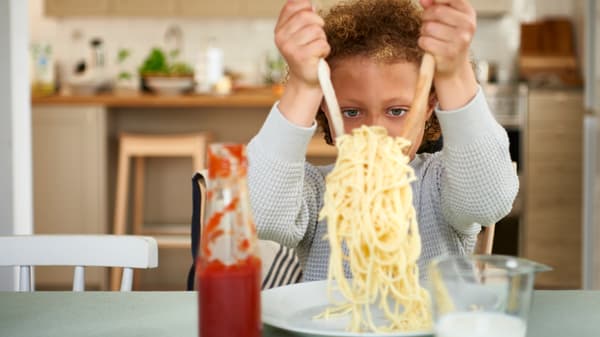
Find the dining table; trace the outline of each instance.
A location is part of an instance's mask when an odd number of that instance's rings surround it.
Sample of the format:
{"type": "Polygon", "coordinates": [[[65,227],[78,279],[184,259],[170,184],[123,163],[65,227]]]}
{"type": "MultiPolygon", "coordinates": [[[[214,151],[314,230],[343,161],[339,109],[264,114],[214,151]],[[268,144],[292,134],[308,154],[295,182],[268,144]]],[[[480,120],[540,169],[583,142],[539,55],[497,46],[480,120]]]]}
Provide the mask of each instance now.
{"type": "MultiPolygon", "coordinates": [[[[185,337],[198,337],[197,316],[197,293],[180,291],[162,292],[54,292],[0,292],[0,336],[21,337],[81,337],[85,336],[160,337],[172,336],[185,337]]],[[[528,322],[527,337],[600,337],[600,291],[568,290],[535,290],[533,296],[533,300],[528,322]]],[[[264,325],[263,330],[263,337],[288,337],[311,336],[292,332],[264,325]]]]}

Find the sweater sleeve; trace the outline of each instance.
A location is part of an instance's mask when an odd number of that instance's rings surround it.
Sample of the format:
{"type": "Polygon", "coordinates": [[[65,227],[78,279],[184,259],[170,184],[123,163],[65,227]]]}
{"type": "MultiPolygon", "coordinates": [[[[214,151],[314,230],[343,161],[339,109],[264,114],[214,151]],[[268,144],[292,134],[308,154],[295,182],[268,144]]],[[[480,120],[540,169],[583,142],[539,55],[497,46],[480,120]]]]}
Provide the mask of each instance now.
{"type": "Polygon", "coordinates": [[[505,130],[495,120],[488,106],[481,87],[475,97],[463,108],[452,111],[443,111],[436,109],[444,137],[444,144],[441,156],[442,163],[439,175],[442,213],[444,217],[458,232],[472,234],[475,223],[483,225],[493,224],[509,213],[519,188],[519,181],[510,157],[508,137],[505,130]]]}
{"type": "Polygon", "coordinates": [[[259,238],[276,241],[286,246],[294,248],[303,240],[309,239],[314,233],[318,218],[318,213],[321,207],[324,184],[323,175],[313,166],[305,162],[305,157],[308,144],[316,129],[316,124],[308,128],[299,127],[289,122],[280,112],[276,102],[261,129],[248,145],[248,179],[250,199],[259,238]]]}

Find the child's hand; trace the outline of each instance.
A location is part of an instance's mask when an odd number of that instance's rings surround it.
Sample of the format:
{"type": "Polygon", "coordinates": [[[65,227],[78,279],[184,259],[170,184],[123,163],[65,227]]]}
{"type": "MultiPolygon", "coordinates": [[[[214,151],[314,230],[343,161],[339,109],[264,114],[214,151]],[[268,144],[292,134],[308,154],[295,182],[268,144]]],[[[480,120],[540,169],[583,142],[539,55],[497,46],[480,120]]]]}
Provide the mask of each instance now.
{"type": "Polygon", "coordinates": [[[289,66],[289,78],[279,104],[279,109],[288,121],[296,125],[307,127],[313,125],[316,114],[323,95],[318,82],[317,72],[319,59],[328,56],[330,49],[323,27],[324,23],[323,19],[314,11],[310,0],[287,0],[279,16],[275,31],[275,43],[289,66]]]}
{"type": "Polygon", "coordinates": [[[290,81],[299,81],[311,87],[318,86],[317,71],[318,59],[328,56],[330,49],[325,33],[323,29],[324,23],[323,19],[314,11],[310,0],[288,0],[281,11],[275,29],[275,43],[288,64],[290,73],[290,81]]]}
{"type": "Polygon", "coordinates": [[[464,65],[469,63],[469,48],[475,32],[476,26],[476,13],[467,0],[419,0],[425,9],[422,18],[423,22],[419,42],[419,46],[423,49],[431,53],[436,58],[436,68],[439,75],[451,75],[464,65]]]}
{"type": "Polygon", "coordinates": [[[437,97],[441,108],[447,110],[460,108],[466,105],[473,97],[477,91],[477,84],[469,57],[469,48],[476,29],[476,12],[467,0],[419,0],[424,9],[421,36],[418,41],[421,48],[434,56],[436,63],[436,73],[434,79],[437,97]]]}

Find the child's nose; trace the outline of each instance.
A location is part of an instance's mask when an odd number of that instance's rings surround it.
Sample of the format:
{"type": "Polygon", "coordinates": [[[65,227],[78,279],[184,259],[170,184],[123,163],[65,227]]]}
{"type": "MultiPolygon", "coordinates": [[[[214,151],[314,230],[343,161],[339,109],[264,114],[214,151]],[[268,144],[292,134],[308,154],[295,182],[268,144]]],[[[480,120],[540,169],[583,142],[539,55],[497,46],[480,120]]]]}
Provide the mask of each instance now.
{"type": "Polygon", "coordinates": [[[375,114],[375,115],[371,117],[370,125],[374,126],[378,126],[385,127],[385,121],[386,121],[385,117],[379,114],[375,114]]]}

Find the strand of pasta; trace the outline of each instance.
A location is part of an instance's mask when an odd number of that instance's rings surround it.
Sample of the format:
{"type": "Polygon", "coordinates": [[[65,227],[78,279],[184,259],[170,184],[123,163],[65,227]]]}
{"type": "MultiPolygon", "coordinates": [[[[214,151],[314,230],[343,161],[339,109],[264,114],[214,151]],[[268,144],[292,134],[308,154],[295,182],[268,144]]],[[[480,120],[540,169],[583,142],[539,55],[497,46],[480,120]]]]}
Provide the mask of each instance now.
{"type": "Polygon", "coordinates": [[[325,318],[351,314],[350,331],[357,332],[368,330],[378,332],[425,330],[431,328],[431,318],[428,292],[420,286],[417,262],[421,249],[421,244],[415,212],[412,202],[412,191],[410,183],[416,179],[408,158],[403,151],[411,144],[405,139],[388,137],[385,128],[364,126],[353,130],[351,135],[337,137],[338,157],[334,170],[327,176],[324,205],[319,218],[327,218],[330,253],[328,276],[328,289],[333,306],[319,316],[325,318]],[[390,324],[380,326],[375,324],[371,310],[371,305],[377,305],[390,324]],[[334,301],[331,293],[335,286],[346,302],[334,301]],[[346,279],[344,271],[345,262],[351,271],[352,279],[346,279]]]}

